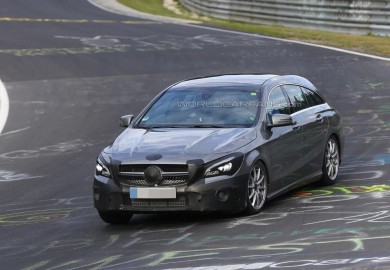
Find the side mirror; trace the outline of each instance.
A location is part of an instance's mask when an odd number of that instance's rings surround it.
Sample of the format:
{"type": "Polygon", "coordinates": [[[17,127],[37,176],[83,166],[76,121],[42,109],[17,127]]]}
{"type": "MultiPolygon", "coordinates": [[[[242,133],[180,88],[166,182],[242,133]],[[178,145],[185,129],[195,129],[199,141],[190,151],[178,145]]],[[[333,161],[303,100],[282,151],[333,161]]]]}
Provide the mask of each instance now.
{"type": "Polygon", "coordinates": [[[273,114],[271,118],[271,123],[268,124],[268,127],[278,127],[283,126],[292,125],[293,123],[291,116],[286,114],[273,114]]]}
{"type": "Polygon", "coordinates": [[[119,126],[121,127],[125,127],[125,128],[129,126],[131,123],[134,116],[135,115],[125,115],[120,117],[119,126]]]}

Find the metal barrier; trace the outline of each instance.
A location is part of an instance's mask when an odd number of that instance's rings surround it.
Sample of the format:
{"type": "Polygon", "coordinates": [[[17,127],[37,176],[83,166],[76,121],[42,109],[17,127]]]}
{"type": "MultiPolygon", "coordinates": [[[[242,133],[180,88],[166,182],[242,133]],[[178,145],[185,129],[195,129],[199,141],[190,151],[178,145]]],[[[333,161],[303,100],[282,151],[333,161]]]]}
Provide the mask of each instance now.
{"type": "Polygon", "coordinates": [[[357,0],[179,0],[183,5],[193,11],[208,16],[224,19],[257,24],[278,25],[293,27],[349,33],[360,34],[369,34],[386,36],[390,36],[390,0],[369,0],[365,1],[357,0]]]}

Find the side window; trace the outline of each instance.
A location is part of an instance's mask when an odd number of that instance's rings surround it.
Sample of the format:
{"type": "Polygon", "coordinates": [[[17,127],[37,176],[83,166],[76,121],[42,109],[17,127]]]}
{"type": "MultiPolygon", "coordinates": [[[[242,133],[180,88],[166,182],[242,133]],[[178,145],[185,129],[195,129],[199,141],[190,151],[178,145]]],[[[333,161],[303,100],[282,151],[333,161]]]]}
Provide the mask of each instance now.
{"type": "Polygon", "coordinates": [[[301,87],[301,91],[302,90],[307,101],[309,105],[309,107],[316,106],[316,101],[314,97],[314,93],[311,91],[305,88],[301,87]]]}
{"type": "Polygon", "coordinates": [[[283,85],[284,89],[285,89],[290,101],[292,109],[293,112],[297,112],[304,109],[309,107],[309,105],[306,99],[304,94],[299,86],[293,85],[283,85]]]}
{"type": "Polygon", "coordinates": [[[308,90],[308,91],[312,93],[313,96],[316,103],[316,105],[324,104],[325,102],[318,94],[312,91],[308,90]]]}
{"type": "Polygon", "coordinates": [[[308,89],[301,87],[302,89],[306,94],[307,99],[310,104],[310,106],[321,105],[319,104],[324,104],[325,102],[318,94],[308,89]]]}
{"type": "Polygon", "coordinates": [[[281,87],[276,87],[271,91],[267,104],[266,103],[267,109],[267,113],[270,117],[271,116],[275,114],[290,114],[290,111],[289,104],[285,96],[281,87]]]}

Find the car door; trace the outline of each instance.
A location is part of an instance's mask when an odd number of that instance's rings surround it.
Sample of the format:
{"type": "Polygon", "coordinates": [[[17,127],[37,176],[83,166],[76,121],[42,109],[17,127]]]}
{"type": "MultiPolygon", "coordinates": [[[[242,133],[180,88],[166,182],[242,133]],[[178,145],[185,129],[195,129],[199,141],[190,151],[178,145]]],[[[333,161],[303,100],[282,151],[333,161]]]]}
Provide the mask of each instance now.
{"type": "Polygon", "coordinates": [[[318,170],[319,155],[320,149],[322,149],[323,126],[326,122],[313,104],[308,101],[309,96],[300,86],[294,85],[283,85],[284,89],[289,97],[293,111],[291,115],[294,122],[296,122],[301,128],[302,142],[300,146],[298,147],[296,157],[295,168],[299,179],[315,174],[318,170]]]}
{"type": "MultiPolygon", "coordinates": [[[[296,154],[302,143],[301,127],[294,125],[287,125],[289,126],[273,127],[269,128],[270,139],[268,139],[269,143],[268,143],[271,155],[270,170],[270,193],[275,192],[284,188],[290,183],[292,183],[298,177],[296,169],[297,168],[296,161],[297,163],[296,154]]],[[[273,114],[291,114],[289,101],[282,88],[279,86],[273,89],[272,89],[268,97],[267,106],[267,113],[268,121],[269,123],[273,114]]]]}
{"type": "Polygon", "coordinates": [[[314,92],[306,88],[301,87],[305,97],[309,104],[310,108],[307,112],[307,124],[303,128],[303,136],[304,144],[307,148],[305,157],[307,162],[308,169],[308,173],[312,173],[321,172],[323,161],[326,140],[327,140],[326,136],[328,127],[328,116],[327,107],[323,99],[318,95],[314,92]]]}

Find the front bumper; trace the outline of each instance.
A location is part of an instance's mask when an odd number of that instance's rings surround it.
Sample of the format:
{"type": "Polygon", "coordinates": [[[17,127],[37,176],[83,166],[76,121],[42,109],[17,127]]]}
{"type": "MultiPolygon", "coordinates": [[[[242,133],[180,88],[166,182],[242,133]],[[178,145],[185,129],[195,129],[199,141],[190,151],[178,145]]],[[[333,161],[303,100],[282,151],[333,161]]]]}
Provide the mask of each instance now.
{"type": "Polygon", "coordinates": [[[209,211],[238,212],[246,208],[247,177],[249,177],[245,174],[230,176],[221,176],[201,179],[191,184],[176,186],[177,195],[177,199],[130,199],[129,187],[122,187],[113,180],[102,176],[95,176],[93,187],[94,199],[94,205],[97,210],[101,211],[122,210],[137,213],[169,212],[172,211],[209,211]]]}

